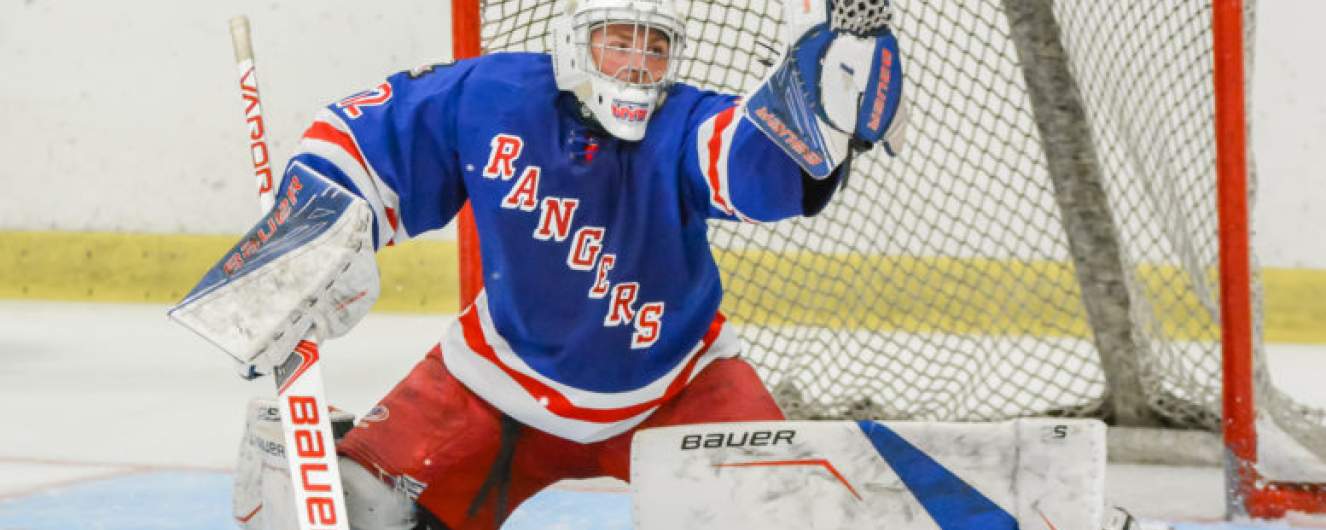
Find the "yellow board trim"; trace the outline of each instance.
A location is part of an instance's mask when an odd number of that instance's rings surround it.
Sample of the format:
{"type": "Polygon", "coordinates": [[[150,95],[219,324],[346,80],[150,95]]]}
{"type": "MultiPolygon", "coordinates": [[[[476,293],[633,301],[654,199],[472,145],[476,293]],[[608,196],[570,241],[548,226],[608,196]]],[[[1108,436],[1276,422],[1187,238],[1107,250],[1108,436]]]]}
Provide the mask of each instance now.
{"type": "MultiPolygon", "coordinates": [[[[1080,303],[1048,308],[1045,300],[1079,297],[1071,266],[1067,263],[961,258],[869,257],[749,251],[717,253],[720,268],[806,280],[835,278],[823,294],[810,301],[777,290],[744,288],[738,278],[725,273],[725,309],[731,314],[750,315],[774,325],[788,324],[920,332],[1085,337],[1088,332],[1080,303]],[[955,293],[981,293],[954,304],[955,293]]],[[[238,239],[231,235],[162,235],[146,234],[0,231],[0,298],[72,301],[170,303],[178,302],[196,282],[238,239]]],[[[388,312],[453,313],[458,310],[457,250],[454,241],[414,240],[378,253],[383,293],[375,309],[388,312]]],[[[1326,344],[1326,270],[1269,268],[1262,271],[1265,335],[1269,342],[1326,344]]],[[[1206,314],[1205,303],[1190,296],[1172,296],[1173,285],[1190,281],[1181,271],[1163,266],[1137,270],[1157,313],[1179,315],[1206,314]]],[[[1167,337],[1182,340],[1218,340],[1219,332],[1214,323],[1185,317],[1160,321],[1167,337]]]]}
{"type": "MultiPolygon", "coordinates": [[[[51,232],[0,232],[0,298],[69,301],[171,303],[179,302],[198,281],[240,238],[232,235],[177,235],[51,232]]],[[[378,254],[382,283],[382,295],[374,309],[398,312],[457,312],[458,305],[457,253],[454,242],[420,240],[385,249],[378,254]]]]}

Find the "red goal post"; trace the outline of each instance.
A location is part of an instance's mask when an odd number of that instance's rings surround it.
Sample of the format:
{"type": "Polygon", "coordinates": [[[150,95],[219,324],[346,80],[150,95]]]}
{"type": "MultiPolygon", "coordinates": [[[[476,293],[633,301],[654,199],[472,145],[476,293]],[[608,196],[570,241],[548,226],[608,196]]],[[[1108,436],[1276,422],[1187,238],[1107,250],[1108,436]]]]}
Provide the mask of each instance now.
{"type": "Polygon", "coordinates": [[[1287,511],[1326,513],[1326,487],[1322,484],[1294,483],[1268,480],[1258,472],[1256,393],[1254,371],[1254,332],[1249,217],[1247,118],[1243,8],[1243,0],[1215,0],[1212,10],[1216,144],[1218,204],[1220,220],[1220,258],[1223,370],[1223,437],[1227,454],[1227,479],[1231,512],[1243,511],[1251,517],[1271,518],[1283,516],[1287,511]]]}
{"type": "MultiPolygon", "coordinates": [[[[483,286],[482,266],[479,250],[478,234],[475,228],[472,208],[467,201],[457,218],[458,255],[460,307],[465,308],[476,298],[483,286]]],[[[482,53],[481,36],[480,0],[452,0],[452,43],[454,60],[476,57],[482,53]]]]}
{"type": "MultiPolygon", "coordinates": [[[[1258,472],[1257,405],[1287,400],[1253,371],[1261,353],[1255,299],[1256,267],[1249,250],[1247,140],[1244,14],[1252,7],[1239,0],[1057,5],[1050,0],[997,0],[930,3],[894,0],[913,108],[914,145],[893,166],[872,158],[859,166],[849,188],[819,219],[790,222],[791,228],[711,228],[728,293],[724,311],[743,327],[753,361],[791,417],[852,417],[991,420],[1020,414],[1097,415],[1117,424],[1223,430],[1231,516],[1278,517],[1289,511],[1326,512],[1326,491],[1320,485],[1274,481],[1258,472]],[[1202,214],[1210,192],[1219,255],[1203,250],[1206,225],[1188,227],[1183,219],[1163,219],[1193,233],[1194,243],[1152,227],[1135,228],[1131,210],[1168,207],[1144,204],[1118,180],[1136,171],[1129,164],[1160,173],[1160,180],[1197,175],[1172,206],[1202,214]],[[1126,45],[1092,23],[1154,24],[1138,31],[1146,53],[1174,55],[1172,63],[1192,62],[1190,69],[1111,99],[1111,77],[1136,73],[1090,55],[1126,45]],[[1111,122],[1108,105],[1151,95],[1147,90],[1168,90],[1154,107],[1138,106],[1138,124],[1111,122]],[[1116,144],[1151,146],[1180,135],[1192,135],[1194,145],[1133,158],[1116,144]],[[1066,104],[1088,119],[1076,129],[1053,131],[1045,109],[1066,104]],[[1056,160],[1098,159],[1101,175],[1059,174],[1056,160]],[[900,187],[912,172],[958,183],[936,191],[900,187]],[[792,277],[788,285],[833,275],[821,291],[759,282],[778,276],[792,277]],[[1046,38],[1067,60],[1034,71],[1026,65],[1041,62],[1046,38]],[[1193,157],[1192,167],[1146,168],[1157,156],[1193,157]],[[1144,242],[1168,238],[1169,246],[1192,246],[1178,258],[1144,242]],[[988,213],[989,200],[966,198],[972,189],[997,199],[1010,213],[988,213]],[[1155,128],[1156,136],[1118,142],[1118,135],[1155,128]],[[883,242],[852,230],[904,232],[883,242]],[[1196,118],[1167,123],[1182,106],[1196,118]],[[1037,83],[1074,77],[1067,89],[1037,83]],[[821,355],[825,348],[865,353],[858,355],[821,355]],[[1218,304],[1205,304],[1204,291],[1219,291],[1218,304]],[[1021,153],[1035,143],[1046,147],[1041,155],[1021,153]],[[1070,136],[1068,150],[1046,138],[1070,136]],[[1050,182],[1027,188],[1023,182],[1044,176],[1050,182]],[[1048,27],[1027,27],[1037,18],[1048,19],[1048,27]],[[1083,242],[1114,238],[1102,247],[1083,242]],[[1007,76],[1017,66],[1025,80],[1007,76]],[[1183,292],[1158,291],[1176,283],[1183,292]],[[815,303],[835,296],[849,302],[815,303]]],[[[684,0],[692,49],[682,77],[704,87],[740,93],[763,75],[773,28],[781,8],[775,0],[739,2],[684,0]]],[[[563,5],[551,0],[453,0],[453,40],[456,60],[498,50],[543,50],[548,18],[563,5]]],[[[483,285],[477,238],[467,205],[459,224],[462,307],[472,301],[483,285]]],[[[1291,430],[1311,447],[1326,439],[1319,410],[1291,430]]]]}

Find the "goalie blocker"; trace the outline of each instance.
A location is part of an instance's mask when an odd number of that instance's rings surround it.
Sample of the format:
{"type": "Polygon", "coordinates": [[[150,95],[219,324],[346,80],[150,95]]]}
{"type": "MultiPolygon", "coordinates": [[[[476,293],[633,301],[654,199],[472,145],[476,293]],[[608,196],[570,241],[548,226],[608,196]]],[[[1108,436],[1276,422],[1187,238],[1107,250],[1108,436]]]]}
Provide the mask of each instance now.
{"type": "Polygon", "coordinates": [[[1124,513],[1104,513],[1105,425],[1097,420],[1021,419],[997,423],[859,422],[760,422],[694,425],[643,430],[635,436],[632,448],[631,482],[637,530],[712,530],[737,528],[866,530],[879,528],[1012,530],[1018,528],[1043,528],[1124,530],[1130,523],[1124,513]]]}
{"type": "Polygon", "coordinates": [[[281,365],[299,341],[314,332],[321,339],[337,338],[356,324],[368,311],[379,295],[379,281],[371,233],[372,213],[365,201],[297,161],[290,165],[274,206],[205,276],[186,298],[169,312],[170,317],[216,345],[242,364],[268,369],[281,365]]]}

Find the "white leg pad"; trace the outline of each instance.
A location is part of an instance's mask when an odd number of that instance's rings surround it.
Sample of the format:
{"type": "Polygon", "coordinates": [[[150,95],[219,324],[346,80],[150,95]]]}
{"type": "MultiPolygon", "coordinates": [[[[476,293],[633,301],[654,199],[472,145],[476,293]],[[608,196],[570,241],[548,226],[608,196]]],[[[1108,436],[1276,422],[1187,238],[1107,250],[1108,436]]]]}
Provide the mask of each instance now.
{"type": "Polygon", "coordinates": [[[288,472],[288,465],[284,450],[284,440],[279,411],[274,400],[254,398],[248,405],[245,432],[241,442],[233,487],[233,514],[239,526],[247,530],[264,530],[280,528],[297,528],[297,520],[294,512],[293,491],[288,472]]]}
{"type": "Polygon", "coordinates": [[[1020,419],[996,423],[857,422],[760,422],[693,425],[641,430],[633,438],[631,476],[637,530],[760,528],[766,530],[802,530],[809,529],[862,530],[884,528],[903,530],[1053,528],[1092,530],[1104,529],[1105,426],[1097,420],[1063,419],[1020,419]]]}
{"type": "Polygon", "coordinates": [[[416,523],[414,502],[404,493],[388,485],[356,462],[342,456],[339,460],[351,529],[356,530],[412,530],[416,523]]]}
{"type": "MultiPolygon", "coordinates": [[[[283,433],[275,400],[254,399],[250,403],[234,481],[233,511],[237,524],[245,530],[286,530],[298,527],[292,484],[285,452],[283,433]]],[[[391,487],[353,460],[342,457],[338,459],[350,525],[353,530],[411,530],[415,524],[414,503],[406,494],[391,487]]],[[[350,415],[333,410],[333,422],[351,421],[350,415]]]]}

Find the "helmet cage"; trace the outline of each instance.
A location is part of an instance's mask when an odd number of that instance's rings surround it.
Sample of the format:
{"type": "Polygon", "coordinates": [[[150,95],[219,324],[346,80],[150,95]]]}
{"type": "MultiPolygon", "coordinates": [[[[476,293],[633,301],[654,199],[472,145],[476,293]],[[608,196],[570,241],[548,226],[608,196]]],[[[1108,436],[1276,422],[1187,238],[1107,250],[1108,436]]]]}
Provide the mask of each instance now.
{"type": "MultiPolygon", "coordinates": [[[[628,87],[666,90],[676,76],[681,59],[684,27],[675,16],[654,8],[656,4],[649,2],[621,2],[622,7],[596,7],[583,10],[572,15],[572,25],[575,53],[579,55],[579,64],[586,65],[585,69],[590,76],[628,87]],[[618,72],[604,72],[594,60],[591,48],[598,48],[601,61],[609,52],[619,52],[631,54],[645,53],[646,60],[664,58],[667,62],[665,70],[659,78],[655,80],[647,64],[641,70],[649,78],[642,82],[619,78],[618,72]],[[637,48],[619,48],[606,45],[607,38],[602,38],[598,47],[591,44],[593,31],[615,24],[632,25],[637,48]],[[664,35],[670,44],[666,56],[639,49],[648,47],[650,37],[656,33],[664,35]],[[650,10],[641,10],[637,7],[626,7],[633,4],[649,6],[650,10]]],[[[621,68],[632,68],[631,63],[621,68]]]]}
{"type": "MultiPolygon", "coordinates": [[[[648,123],[654,112],[663,102],[667,90],[676,77],[682,55],[684,25],[674,11],[670,0],[582,0],[568,4],[568,13],[554,24],[554,71],[558,88],[572,93],[579,99],[585,111],[610,134],[627,141],[637,141],[643,138],[648,123]],[[610,24],[629,24],[633,26],[632,48],[625,50],[604,46],[599,49],[604,52],[625,51],[634,54],[648,48],[647,38],[656,31],[669,38],[668,63],[662,74],[656,78],[650,73],[622,79],[616,76],[622,71],[604,73],[593,59],[590,46],[592,31],[610,24]]],[[[639,57],[632,56],[627,64],[644,67],[639,57]]]]}

